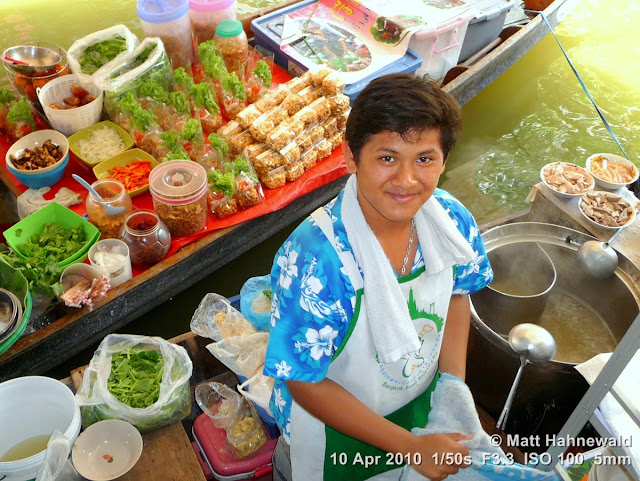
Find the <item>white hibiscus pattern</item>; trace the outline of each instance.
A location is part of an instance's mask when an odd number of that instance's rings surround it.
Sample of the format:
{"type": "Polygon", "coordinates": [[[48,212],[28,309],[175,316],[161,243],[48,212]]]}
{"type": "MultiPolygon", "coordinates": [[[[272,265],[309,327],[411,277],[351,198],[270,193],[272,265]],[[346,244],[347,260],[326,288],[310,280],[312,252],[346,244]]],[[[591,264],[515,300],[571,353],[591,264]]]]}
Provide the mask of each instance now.
{"type": "Polygon", "coordinates": [[[286,406],[287,402],[282,396],[282,393],[280,389],[276,388],[273,391],[274,402],[276,407],[278,408],[281,413],[282,413],[285,406],[286,406]]]}
{"type": "Polygon", "coordinates": [[[288,242],[285,247],[284,255],[279,256],[275,263],[280,267],[279,283],[285,290],[290,288],[293,278],[298,277],[298,268],[296,264],[299,253],[295,250],[292,249],[292,243],[288,242]]]}
{"type": "Polygon", "coordinates": [[[280,377],[289,377],[289,375],[292,369],[292,366],[287,365],[286,361],[282,360],[280,363],[276,363],[275,366],[277,372],[277,376],[280,377]]]}
{"type": "Polygon", "coordinates": [[[324,356],[331,356],[335,348],[334,341],[339,332],[328,325],[318,331],[312,328],[307,329],[305,334],[306,342],[297,341],[295,344],[296,349],[301,350],[309,349],[309,354],[314,360],[318,361],[324,356]]]}
{"type": "Polygon", "coordinates": [[[300,305],[302,309],[323,320],[333,312],[330,307],[326,302],[321,299],[319,295],[324,288],[324,286],[320,280],[313,275],[314,269],[317,261],[315,258],[311,263],[305,274],[302,276],[300,288],[301,290],[300,305]]]}

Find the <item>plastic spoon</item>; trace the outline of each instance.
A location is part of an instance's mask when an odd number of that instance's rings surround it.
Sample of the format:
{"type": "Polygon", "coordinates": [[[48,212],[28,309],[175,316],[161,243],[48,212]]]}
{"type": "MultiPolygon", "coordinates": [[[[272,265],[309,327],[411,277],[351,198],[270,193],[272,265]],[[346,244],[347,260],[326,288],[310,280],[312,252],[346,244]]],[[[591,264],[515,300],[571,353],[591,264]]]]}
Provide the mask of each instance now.
{"type": "Polygon", "coordinates": [[[0,55],[0,59],[1,59],[6,62],[14,64],[22,65],[26,65],[26,66],[30,65],[29,63],[24,61],[12,58],[5,55],[0,55]]]}
{"type": "Polygon", "coordinates": [[[102,198],[89,183],[79,176],[75,174],[72,174],[72,177],[98,199],[98,200],[105,208],[106,213],[113,216],[121,214],[125,211],[125,206],[114,206],[110,205],[102,199],[102,198]]]}
{"type": "Polygon", "coordinates": [[[545,362],[553,358],[557,349],[556,343],[552,335],[545,329],[535,324],[527,323],[523,323],[515,326],[509,331],[508,341],[511,347],[516,353],[520,355],[520,365],[503,409],[497,423],[497,428],[504,431],[511,406],[515,395],[516,389],[522,375],[524,367],[531,361],[541,362],[545,362]]]}

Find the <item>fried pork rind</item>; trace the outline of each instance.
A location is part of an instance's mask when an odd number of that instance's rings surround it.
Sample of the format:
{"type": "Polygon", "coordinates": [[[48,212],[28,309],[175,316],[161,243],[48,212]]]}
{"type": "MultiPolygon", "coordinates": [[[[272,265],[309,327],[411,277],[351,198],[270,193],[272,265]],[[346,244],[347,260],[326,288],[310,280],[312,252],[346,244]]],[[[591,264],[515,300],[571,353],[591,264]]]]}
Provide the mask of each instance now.
{"type": "Polygon", "coordinates": [[[328,74],[323,80],[322,83],[322,91],[325,96],[333,96],[342,94],[346,84],[341,78],[339,74],[335,72],[328,74]]]}
{"type": "Polygon", "coordinates": [[[271,171],[275,169],[285,165],[285,161],[282,155],[278,152],[271,150],[267,150],[256,157],[256,159],[254,163],[254,167],[258,173],[261,177],[267,174],[271,171]]]}
{"type": "Polygon", "coordinates": [[[303,153],[301,159],[304,165],[306,171],[310,169],[317,163],[318,155],[316,150],[314,148],[303,153]]]}

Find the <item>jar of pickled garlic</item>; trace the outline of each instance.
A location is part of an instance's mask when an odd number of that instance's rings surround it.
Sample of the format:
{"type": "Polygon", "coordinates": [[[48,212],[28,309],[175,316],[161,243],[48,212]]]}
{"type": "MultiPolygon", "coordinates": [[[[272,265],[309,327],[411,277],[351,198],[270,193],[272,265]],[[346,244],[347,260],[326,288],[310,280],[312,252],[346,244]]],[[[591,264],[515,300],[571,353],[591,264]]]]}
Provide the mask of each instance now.
{"type": "Polygon", "coordinates": [[[149,177],[149,190],[152,196],[154,208],[159,217],[167,226],[173,237],[192,235],[205,228],[207,220],[207,201],[206,194],[208,189],[206,169],[197,163],[189,160],[172,160],[161,164],[153,169],[149,177]]]}
{"type": "Polygon", "coordinates": [[[138,268],[145,268],[156,264],[166,256],[170,248],[171,242],[171,235],[169,229],[165,223],[158,217],[157,213],[151,210],[137,210],[130,213],[127,217],[120,231],[120,238],[129,246],[131,263],[138,268]]]}
{"type": "Polygon", "coordinates": [[[132,201],[124,185],[117,180],[113,179],[98,180],[92,184],[93,188],[101,198],[101,201],[91,193],[88,194],[85,202],[86,210],[90,222],[100,230],[102,239],[112,238],[119,239],[119,232],[124,223],[127,216],[132,210],[132,201]]]}

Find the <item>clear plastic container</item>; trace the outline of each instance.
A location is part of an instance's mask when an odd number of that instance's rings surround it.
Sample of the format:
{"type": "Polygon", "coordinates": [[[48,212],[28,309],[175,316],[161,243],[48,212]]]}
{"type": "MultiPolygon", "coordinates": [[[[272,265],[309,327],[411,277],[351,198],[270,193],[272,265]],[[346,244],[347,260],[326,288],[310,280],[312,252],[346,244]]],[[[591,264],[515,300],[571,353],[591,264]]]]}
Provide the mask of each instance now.
{"type": "Polygon", "coordinates": [[[154,208],[159,217],[167,226],[173,237],[193,235],[206,227],[207,215],[207,174],[205,168],[195,162],[187,160],[172,160],[161,164],[153,169],[149,177],[149,189],[153,200],[154,208]]]}
{"type": "Polygon", "coordinates": [[[103,201],[99,201],[93,194],[89,193],[86,198],[85,205],[90,222],[100,230],[102,239],[114,238],[117,239],[121,228],[124,223],[127,216],[132,210],[132,204],[131,199],[123,184],[114,179],[104,179],[96,181],[92,185],[93,189],[100,195],[103,201]]]}
{"type": "Polygon", "coordinates": [[[173,68],[183,67],[189,72],[195,59],[189,14],[189,0],[137,0],[137,12],[140,19],[144,33],[146,37],[159,37],[162,41],[173,68]]]}
{"type": "Polygon", "coordinates": [[[227,69],[230,72],[235,72],[237,76],[240,80],[244,80],[246,67],[248,60],[248,39],[243,29],[242,22],[235,20],[225,20],[216,26],[214,38],[227,69]]]}
{"type": "Polygon", "coordinates": [[[116,287],[132,278],[132,270],[130,258],[129,249],[126,243],[119,239],[105,239],[97,241],[89,250],[88,257],[91,265],[101,274],[106,274],[110,277],[111,288],[116,287]]]}
{"type": "Polygon", "coordinates": [[[154,211],[148,210],[137,210],[129,214],[120,232],[120,238],[129,246],[131,262],[133,266],[145,268],[154,265],[164,258],[170,249],[171,239],[171,235],[167,226],[158,216],[154,211]]]}
{"type": "Polygon", "coordinates": [[[190,17],[193,35],[195,40],[196,46],[203,42],[214,38],[216,26],[223,21],[228,20],[236,20],[236,0],[189,0],[190,17]]]}

